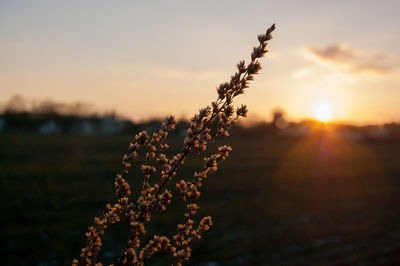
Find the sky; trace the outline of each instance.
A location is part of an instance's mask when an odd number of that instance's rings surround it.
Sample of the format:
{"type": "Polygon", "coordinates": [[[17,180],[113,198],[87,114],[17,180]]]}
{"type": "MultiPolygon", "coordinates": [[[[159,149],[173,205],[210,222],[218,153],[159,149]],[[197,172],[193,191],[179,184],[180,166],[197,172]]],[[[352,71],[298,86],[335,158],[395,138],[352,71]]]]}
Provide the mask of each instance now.
{"type": "Polygon", "coordinates": [[[252,46],[257,45],[257,34],[264,32],[271,24],[276,23],[274,38],[269,45],[270,52],[261,61],[263,68],[244,96],[237,98],[236,105],[248,104],[250,119],[270,119],[272,110],[279,108],[285,110],[289,119],[298,120],[316,116],[315,111],[320,105],[329,108],[332,120],[361,124],[400,121],[400,15],[400,1],[350,1],[313,1],[152,1],[0,1],[0,104],[17,94],[30,99],[48,99],[69,103],[80,101],[95,104],[99,109],[115,110],[120,114],[134,120],[161,117],[171,114],[181,117],[189,117],[216,98],[216,86],[230,78],[239,59],[249,61],[252,46]]]}

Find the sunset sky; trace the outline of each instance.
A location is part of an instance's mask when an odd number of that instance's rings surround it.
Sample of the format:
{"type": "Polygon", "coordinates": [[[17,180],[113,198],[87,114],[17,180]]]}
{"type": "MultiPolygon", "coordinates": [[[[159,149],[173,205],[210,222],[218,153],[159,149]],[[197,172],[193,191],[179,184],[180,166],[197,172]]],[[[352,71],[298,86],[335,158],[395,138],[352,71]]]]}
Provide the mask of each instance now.
{"type": "Polygon", "coordinates": [[[49,99],[70,103],[78,101],[92,103],[100,109],[114,109],[119,113],[135,120],[174,114],[179,117],[190,115],[216,98],[215,86],[228,79],[235,70],[235,64],[242,59],[248,60],[252,47],[257,44],[256,35],[265,31],[273,22],[278,26],[269,47],[270,52],[262,61],[263,68],[244,96],[236,102],[248,104],[251,117],[258,119],[270,119],[271,110],[278,107],[285,110],[289,118],[296,120],[315,116],[317,106],[328,106],[333,120],[352,122],[360,124],[394,121],[400,122],[400,1],[236,1],[4,1],[0,0],[0,103],[6,102],[11,96],[17,94],[30,99],[49,99]]]}

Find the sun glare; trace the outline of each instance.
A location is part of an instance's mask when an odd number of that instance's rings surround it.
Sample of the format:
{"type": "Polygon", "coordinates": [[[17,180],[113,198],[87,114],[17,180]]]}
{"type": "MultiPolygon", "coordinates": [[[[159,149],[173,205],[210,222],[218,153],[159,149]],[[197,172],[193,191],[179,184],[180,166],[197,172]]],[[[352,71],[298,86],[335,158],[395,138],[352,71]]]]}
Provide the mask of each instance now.
{"type": "Polygon", "coordinates": [[[320,103],[316,105],[314,109],[314,114],[315,118],[319,120],[319,121],[326,122],[332,117],[332,111],[330,105],[329,105],[325,103],[320,103]]]}

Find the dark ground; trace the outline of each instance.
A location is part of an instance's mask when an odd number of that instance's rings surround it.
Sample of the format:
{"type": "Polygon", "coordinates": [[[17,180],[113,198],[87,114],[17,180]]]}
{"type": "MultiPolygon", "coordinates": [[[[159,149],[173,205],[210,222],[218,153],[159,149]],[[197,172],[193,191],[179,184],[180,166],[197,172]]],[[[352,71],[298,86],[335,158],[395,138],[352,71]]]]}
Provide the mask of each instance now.
{"type": "MultiPolygon", "coordinates": [[[[325,136],[315,136],[300,139],[255,139],[235,138],[226,141],[233,146],[232,154],[207,181],[200,199],[200,214],[213,216],[214,225],[204,238],[193,246],[193,257],[189,264],[228,265],[277,265],[400,264],[400,142],[352,141],[325,136]]],[[[113,181],[116,172],[120,167],[120,160],[128,145],[129,136],[50,136],[28,135],[0,135],[0,151],[1,213],[2,265],[65,265],[77,258],[86,240],[84,234],[95,216],[101,213],[106,203],[114,200],[113,181]]],[[[111,227],[105,236],[102,256],[105,262],[114,262],[123,248],[127,238],[126,223],[121,223],[111,227]]],[[[184,218],[177,208],[173,208],[149,225],[160,233],[175,230],[176,224],[184,218]]],[[[181,176],[189,175],[202,161],[194,156],[186,162],[181,176]]],[[[130,173],[127,180],[134,185],[139,179],[137,173],[130,173]]],[[[160,255],[155,262],[162,264],[167,260],[160,255]]],[[[170,146],[175,146],[181,141],[173,139],[170,146]]]]}

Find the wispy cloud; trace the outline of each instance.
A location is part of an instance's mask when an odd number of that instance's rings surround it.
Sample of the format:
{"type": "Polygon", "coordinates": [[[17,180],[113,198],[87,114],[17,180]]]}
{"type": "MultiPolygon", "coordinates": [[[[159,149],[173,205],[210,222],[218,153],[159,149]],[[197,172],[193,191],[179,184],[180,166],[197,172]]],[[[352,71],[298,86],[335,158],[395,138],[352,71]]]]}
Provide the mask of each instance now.
{"type": "Polygon", "coordinates": [[[389,73],[393,71],[393,67],[387,63],[388,56],[383,52],[369,51],[351,48],[350,46],[339,44],[334,44],[325,47],[319,48],[311,47],[308,51],[314,56],[318,59],[332,64],[338,67],[342,68],[355,74],[367,72],[378,74],[385,74],[389,73]]]}

